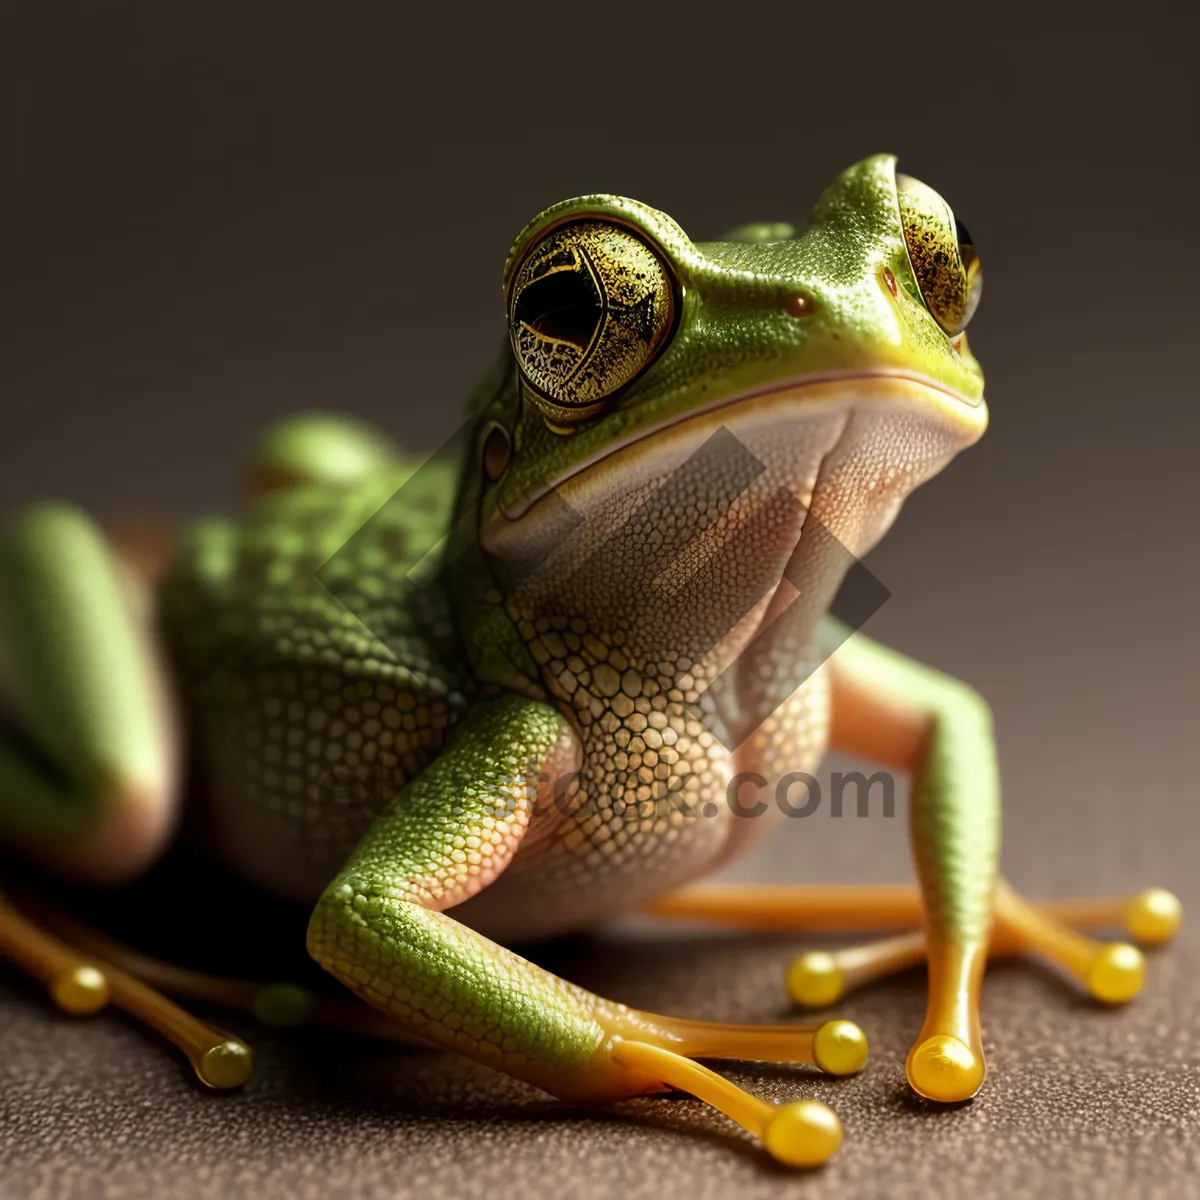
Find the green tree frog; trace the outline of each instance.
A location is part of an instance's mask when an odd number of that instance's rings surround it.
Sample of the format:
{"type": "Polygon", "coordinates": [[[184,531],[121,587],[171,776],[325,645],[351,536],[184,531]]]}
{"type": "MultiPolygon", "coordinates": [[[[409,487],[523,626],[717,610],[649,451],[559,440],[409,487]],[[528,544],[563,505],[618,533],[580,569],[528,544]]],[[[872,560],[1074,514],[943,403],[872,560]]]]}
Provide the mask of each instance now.
{"type": "MultiPolygon", "coordinates": [[[[1181,918],[1170,892],[1039,906],[998,879],[1000,789],[989,708],[971,688],[881,647],[827,615],[846,570],[885,534],[906,496],[986,430],[983,376],[965,335],[983,280],[972,239],[943,198],[880,154],[848,168],[820,195],[807,226],[747,224],[718,242],[696,243],[667,215],[618,195],[589,195],[547,208],[518,235],[504,270],[506,350],[471,398],[462,455],[422,461],[351,419],[307,413],[269,431],[253,458],[244,516],[192,525],[160,563],[66,504],[40,504],[19,515],[0,546],[1,662],[16,720],[0,740],[0,842],[56,872],[109,884],[132,878],[158,856],[177,827],[186,761],[190,802],[205,806],[213,854],[262,889],[307,905],[309,953],[359,998],[360,1021],[459,1052],[571,1101],[601,1102],[677,1088],[719,1108],[787,1164],[820,1164],[843,1139],[837,1116],[816,1100],[767,1105],[697,1060],[805,1061],[838,1075],[864,1067],[866,1039],[850,1021],[734,1027],[639,1011],[580,989],[506,947],[637,911],[765,929],[896,929],[884,942],[796,959],[785,978],[799,1005],[832,1005],[850,987],[921,960],[928,964],[928,1010],[905,1064],[910,1087],[935,1104],[966,1100],[985,1082],[978,995],[988,955],[1035,951],[1059,964],[1102,1002],[1123,1003],[1140,990],[1144,961],[1130,942],[1094,942],[1082,929],[1123,923],[1136,941],[1166,941],[1181,918]],[[707,886],[702,879],[771,826],[746,814],[747,799],[815,766],[829,745],[912,774],[911,837],[920,886],[707,886]]],[[[0,954],[39,977],[68,1012],[120,1004],[180,1044],[206,1084],[233,1087],[249,1075],[250,1051],[164,998],[174,976],[120,952],[56,936],[11,901],[0,903],[0,954]]],[[[268,987],[245,1001],[264,1013],[287,997],[268,987]]]]}

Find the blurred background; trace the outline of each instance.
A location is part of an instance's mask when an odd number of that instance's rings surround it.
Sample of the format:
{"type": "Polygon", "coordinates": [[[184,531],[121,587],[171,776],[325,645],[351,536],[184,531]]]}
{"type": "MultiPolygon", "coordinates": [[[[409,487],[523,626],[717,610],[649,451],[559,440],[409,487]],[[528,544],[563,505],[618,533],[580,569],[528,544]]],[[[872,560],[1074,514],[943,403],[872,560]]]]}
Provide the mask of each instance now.
{"type": "MultiPolygon", "coordinates": [[[[299,407],[339,407],[376,422],[414,448],[433,450],[458,427],[464,395],[504,340],[500,273],[512,236],[546,204],[587,191],[620,191],[669,212],[699,241],[750,219],[802,220],[826,182],[851,161],[882,150],[941,192],[971,229],[984,261],[985,294],[969,336],[985,371],[993,425],[984,440],[916,495],[868,565],[893,594],[867,632],[975,683],[995,706],[1003,759],[1007,874],[1033,894],[1107,893],[1163,882],[1196,904],[1197,599],[1200,417],[1195,380],[1197,159],[1194,66],[1185,31],[1052,33],[972,42],[965,32],[878,29],[856,16],[831,42],[797,31],[725,31],[694,50],[649,29],[616,73],[594,79],[548,28],[481,30],[492,54],[481,68],[413,30],[387,31],[340,9],[263,5],[251,11],[143,4],[11,7],[3,15],[0,129],[4,252],[0,275],[0,514],[38,496],[67,496],[106,518],[237,509],[241,456],[270,421],[299,407]]],[[[790,826],[735,874],[763,879],[908,877],[904,822],[817,817],[790,826]]],[[[1188,1062],[1195,1130],[1197,1007],[1189,976],[1160,1015],[1167,1025],[1117,1027],[1098,1075],[1120,1089],[1122,1041],[1168,1037],[1188,1062]]],[[[1013,1040],[1028,1025],[1021,1004],[1062,1006],[1062,995],[1008,977],[1013,1040]]],[[[1088,1129],[1101,1141],[1128,1128],[1097,1116],[1088,1129]]],[[[648,1004],[654,989],[631,978],[622,997],[648,1004]]],[[[1153,1137],[1136,1154],[1169,1161],[1153,1137]]]]}

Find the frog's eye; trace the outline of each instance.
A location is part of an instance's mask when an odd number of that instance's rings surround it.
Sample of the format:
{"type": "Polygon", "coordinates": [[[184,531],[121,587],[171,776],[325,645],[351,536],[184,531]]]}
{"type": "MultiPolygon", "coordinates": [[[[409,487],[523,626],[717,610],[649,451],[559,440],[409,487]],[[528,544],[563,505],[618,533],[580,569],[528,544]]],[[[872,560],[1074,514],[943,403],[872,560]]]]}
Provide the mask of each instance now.
{"type": "Polygon", "coordinates": [[[944,331],[952,338],[965,329],[978,304],[982,288],[982,269],[971,238],[965,226],[956,219],[949,205],[932,188],[909,176],[897,175],[899,206],[910,264],[927,308],[944,331]]]}
{"type": "Polygon", "coordinates": [[[675,320],[675,280],[657,251],[632,229],[606,220],[586,218],[554,228],[532,247],[513,276],[508,301],[510,336],[517,362],[530,388],[531,399],[554,421],[573,421],[594,413],[606,399],[631,382],[666,344],[675,320]]]}

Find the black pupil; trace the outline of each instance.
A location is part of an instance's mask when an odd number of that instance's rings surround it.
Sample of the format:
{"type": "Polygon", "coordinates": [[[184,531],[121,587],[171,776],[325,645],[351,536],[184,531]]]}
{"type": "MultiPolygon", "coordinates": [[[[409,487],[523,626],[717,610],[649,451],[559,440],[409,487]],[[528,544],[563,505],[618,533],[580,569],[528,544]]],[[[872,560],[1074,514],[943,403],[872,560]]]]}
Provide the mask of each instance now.
{"type": "Polygon", "coordinates": [[[965,225],[955,215],[954,220],[956,236],[960,247],[970,247],[973,251],[974,245],[974,241],[965,225]]]}
{"type": "Polygon", "coordinates": [[[516,302],[514,316],[516,323],[525,325],[544,337],[575,344],[581,351],[589,345],[602,315],[602,305],[590,276],[583,270],[558,270],[533,280],[521,291],[516,302]]]}

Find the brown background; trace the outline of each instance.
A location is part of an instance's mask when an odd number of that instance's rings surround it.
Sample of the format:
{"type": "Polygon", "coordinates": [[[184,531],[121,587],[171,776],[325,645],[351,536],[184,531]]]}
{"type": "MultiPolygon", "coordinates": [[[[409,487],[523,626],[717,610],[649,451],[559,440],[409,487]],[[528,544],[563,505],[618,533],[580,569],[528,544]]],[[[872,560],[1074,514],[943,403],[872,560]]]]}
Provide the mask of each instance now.
{"type": "MultiPolygon", "coordinates": [[[[630,102],[608,94],[567,54],[561,71],[544,74],[520,27],[493,37],[495,74],[485,77],[420,35],[278,4],[229,14],[148,4],[3,9],[3,217],[0,512],[43,494],[72,497],[106,517],[132,511],[177,516],[234,505],[239,456],[263,424],[302,405],[345,407],[430,450],[455,429],[461,398],[502,339],[498,276],[511,236],[546,203],[589,190],[621,191],[666,209],[699,239],[751,218],[798,219],[841,166],[881,149],[945,193],[982,247],[987,291],[970,338],[986,370],[993,425],[985,440],[915,497],[869,565],[894,593],[869,632],[978,684],[996,708],[1006,790],[1006,873],[1034,895],[1121,891],[1164,882],[1200,908],[1195,862],[1197,512],[1195,85],[1185,29],[975,41],[958,28],[915,43],[900,22],[877,46],[849,27],[827,42],[796,29],[724,35],[696,57],[647,39],[641,58],[662,72],[630,102]],[[768,43],[792,54],[792,66],[756,61],[768,43]]],[[[1125,1012],[1100,1012],[1042,971],[1007,965],[989,976],[984,1003],[992,1076],[975,1104],[935,1116],[901,1087],[902,1055],[921,1018],[919,974],[864,992],[843,1006],[871,1035],[874,1062],[861,1079],[832,1085],[800,1072],[740,1072],[764,1096],[822,1095],[837,1107],[849,1132],[844,1152],[817,1178],[790,1179],[693,1101],[642,1101],[624,1119],[545,1106],[528,1090],[453,1057],[267,1034],[229,1016],[260,1052],[258,1077],[239,1097],[201,1095],[163,1047],[115,1017],[72,1024],[53,1016],[32,987],[0,968],[0,1195],[499,1195],[921,1195],[969,1187],[975,1195],[1199,1195],[1200,1027],[1195,926],[1152,962],[1145,997],[1125,1012]]],[[[556,949],[562,968],[592,987],[640,1006],[728,1020],[777,1020],[784,1008],[779,970],[802,939],[707,938],[638,929],[556,949]]],[[[908,878],[903,820],[830,818],[791,822],[739,875],[780,879],[908,878]]],[[[182,945],[204,883],[164,907],[161,878],[115,921],[153,907],[147,936],[182,945]]],[[[235,913],[208,934],[246,937],[235,913]]]]}

